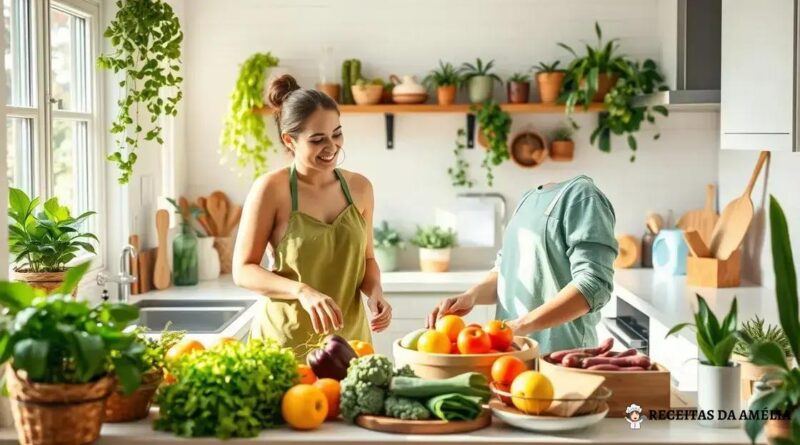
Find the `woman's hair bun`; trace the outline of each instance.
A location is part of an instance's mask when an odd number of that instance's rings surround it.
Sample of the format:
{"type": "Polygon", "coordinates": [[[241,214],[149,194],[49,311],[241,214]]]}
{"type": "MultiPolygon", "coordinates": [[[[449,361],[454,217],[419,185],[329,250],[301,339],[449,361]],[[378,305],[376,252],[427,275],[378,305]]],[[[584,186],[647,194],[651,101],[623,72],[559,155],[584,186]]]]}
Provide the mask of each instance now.
{"type": "Polygon", "coordinates": [[[299,85],[294,77],[288,74],[281,75],[283,76],[278,77],[272,81],[269,87],[268,97],[269,101],[274,108],[280,109],[291,92],[301,89],[299,85]]]}

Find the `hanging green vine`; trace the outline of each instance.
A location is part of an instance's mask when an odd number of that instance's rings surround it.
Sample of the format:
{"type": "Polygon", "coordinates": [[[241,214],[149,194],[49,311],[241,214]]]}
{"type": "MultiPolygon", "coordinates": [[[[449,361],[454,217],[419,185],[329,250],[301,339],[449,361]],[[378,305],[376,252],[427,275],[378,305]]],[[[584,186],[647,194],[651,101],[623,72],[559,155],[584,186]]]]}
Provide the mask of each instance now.
{"type": "Polygon", "coordinates": [[[448,173],[454,187],[466,187],[470,188],[474,185],[468,174],[470,165],[464,156],[464,151],[466,147],[465,139],[466,137],[466,132],[462,127],[457,131],[457,136],[453,152],[456,159],[455,165],[447,169],[448,173]]]}
{"type": "Polygon", "coordinates": [[[510,158],[507,142],[511,126],[512,120],[508,112],[503,111],[499,105],[492,100],[488,100],[478,109],[473,105],[473,111],[476,111],[476,118],[481,132],[486,139],[489,145],[481,165],[486,171],[487,183],[489,187],[493,186],[493,167],[498,166],[510,158]]]}
{"type": "Polygon", "coordinates": [[[263,93],[268,69],[276,66],[280,63],[278,58],[268,52],[252,54],[240,67],[239,76],[231,96],[229,111],[225,119],[221,140],[221,152],[224,157],[231,153],[235,156],[238,167],[245,169],[252,166],[254,176],[258,176],[268,170],[266,155],[274,145],[267,134],[264,117],[255,110],[264,106],[263,93]]]}
{"type": "Polygon", "coordinates": [[[181,60],[181,44],[183,37],[179,21],[169,4],[160,0],[120,0],[115,3],[118,9],[115,17],[104,32],[104,38],[109,39],[114,49],[113,53],[101,55],[97,62],[99,68],[124,73],[124,77],[118,84],[123,93],[117,102],[119,110],[110,130],[115,136],[116,150],[107,159],[118,164],[121,174],[118,180],[122,185],[128,182],[137,159],[136,151],[142,139],[163,144],[162,129],[159,120],[160,116],[176,116],[176,107],[182,96],[180,85],[183,79],[179,75],[181,60]]]}

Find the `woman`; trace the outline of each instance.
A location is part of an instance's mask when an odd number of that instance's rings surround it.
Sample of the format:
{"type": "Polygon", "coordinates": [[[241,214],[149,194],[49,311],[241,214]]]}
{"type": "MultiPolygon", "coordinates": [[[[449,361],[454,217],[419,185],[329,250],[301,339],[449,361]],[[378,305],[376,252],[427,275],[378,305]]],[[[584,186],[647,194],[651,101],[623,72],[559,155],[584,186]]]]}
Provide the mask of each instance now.
{"type": "Polygon", "coordinates": [[[445,299],[428,315],[427,326],[432,327],[437,319],[447,314],[465,315],[477,304],[497,304],[496,318],[506,321],[516,335],[528,335],[537,340],[543,353],[565,349],[595,345],[597,341],[595,329],[600,317],[599,311],[610,298],[613,278],[613,264],[618,248],[614,233],[615,214],[610,202],[588,177],[582,175],[565,182],[540,186],[527,192],[522,198],[504,233],[502,248],[497,257],[495,267],[482,282],[461,295],[445,299]]]}
{"type": "Polygon", "coordinates": [[[260,311],[251,328],[251,337],[276,339],[280,344],[293,348],[301,359],[321,335],[334,332],[350,340],[372,341],[370,331],[379,332],[387,328],[391,319],[391,307],[383,298],[378,267],[373,255],[372,239],[373,193],[371,183],[362,175],[335,168],[344,142],[337,104],[328,96],[317,91],[301,89],[293,77],[285,75],[273,81],[269,89],[269,96],[282,142],[294,158],[291,166],[266,174],[255,181],[245,202],[233,258],[233,278],[237,285],[266,295],[264,311],[260,311]],[[267,246],[275,257],[273,270],[266,270],[261,264],[267,246]],[[371,318],[368,322],[361,298],[362,291],[367,296],[371,318]]]}

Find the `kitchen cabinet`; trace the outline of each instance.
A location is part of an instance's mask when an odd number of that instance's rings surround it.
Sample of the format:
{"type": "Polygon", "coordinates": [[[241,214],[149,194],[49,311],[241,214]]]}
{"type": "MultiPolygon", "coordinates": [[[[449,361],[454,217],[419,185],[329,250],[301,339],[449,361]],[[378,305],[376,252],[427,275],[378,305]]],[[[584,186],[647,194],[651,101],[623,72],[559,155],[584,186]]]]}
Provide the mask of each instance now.
{"type": "Polygon", "coordinates": [[[771,0],[767,2],[748,0],[723,0],[722,5],[721,28],[721,56],[720,141],[722,149],[788,151],[798,151],[798,73],[798,30],[797,26],[798,0],[771,0]]]}

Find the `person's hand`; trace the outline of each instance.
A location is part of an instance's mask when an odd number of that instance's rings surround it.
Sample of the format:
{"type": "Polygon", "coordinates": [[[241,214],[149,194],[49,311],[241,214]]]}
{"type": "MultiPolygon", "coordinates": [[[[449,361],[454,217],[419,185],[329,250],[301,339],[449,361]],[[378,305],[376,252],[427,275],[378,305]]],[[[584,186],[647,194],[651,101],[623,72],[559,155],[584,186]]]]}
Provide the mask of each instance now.
{"type": "Polygon", "coordinates": [[[368,298],[368,307],[372,316],[370,320],[370,329],[374,332],[378,333],[383,331],[390,325],[392,314],[392,309],[388,302],[383,297],[382,293],[376,293],[368,298]]]}
{"type": "Polygon", "coordinates": [[[303,308],[310,316],[315,333],[326,333],[340,329],[343,325],[343,316],[341,310],[332,298],[304,284],[297,294],[298,300],[303,308]]]}
{"type": "Polygon", "coordinates": [[[435,328],[436,321],[440,318],[446,315],[451,315],[463,316],[469,313],[473,308],[475,304],[475,298],[468,294],[463,294],[456,296],[443,299],[432,311],[427,318],[426,322],[426,326],[429,330],[435,328]]]}
{"type": "Polygon", "coordinates": [[[506,320],[505,323],[508,328],[510,328],[514,336],[518,336],[518,335],[522,336],[527,334],[524,329],[524,325],[521,319],[515,319],[513,320],[506,320]]]}

